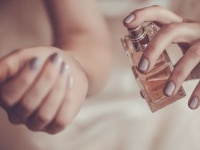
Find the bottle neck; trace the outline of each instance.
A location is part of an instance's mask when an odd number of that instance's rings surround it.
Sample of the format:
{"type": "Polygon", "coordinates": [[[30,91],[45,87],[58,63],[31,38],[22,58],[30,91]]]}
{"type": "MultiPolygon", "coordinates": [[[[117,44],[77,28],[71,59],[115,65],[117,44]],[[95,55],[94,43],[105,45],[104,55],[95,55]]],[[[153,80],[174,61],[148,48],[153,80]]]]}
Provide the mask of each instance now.
{"type": "Polygon", "coordinates": [[[138,52],[145,50],[149,42],[149,40],[148,36],[145,31],[141,26],[139,26],[137,27],[132,29],[128,29],[129,35],[130,42],[131,40],[134,47],[135,47],[136,51],[140,51],[138,52]]]}
{"type": "Polygon", "coordinates": [[[136,42],[141,40],[145,38],[146,37],[146,33],[142,27],[140,26],[135,27],[137,28],[131,28],[133,29],[128,28],[129,35],[131,39],[131,40],[136,41],[136,42]]]}

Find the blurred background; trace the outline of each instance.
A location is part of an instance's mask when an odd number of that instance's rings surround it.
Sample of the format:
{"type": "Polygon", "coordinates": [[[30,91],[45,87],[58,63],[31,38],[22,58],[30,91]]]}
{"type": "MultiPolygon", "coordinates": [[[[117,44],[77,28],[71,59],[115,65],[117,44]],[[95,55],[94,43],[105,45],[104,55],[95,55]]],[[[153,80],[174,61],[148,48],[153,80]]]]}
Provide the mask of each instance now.
{"type": "MultiPolygon", "coordinates": [[[[70,127],[60,134],[53,136],[41,133],[35,133],[31,132],[22,126],[13,126],[8,121],[5,112],[0,109],[0,149],[5,150],[20,150],[24,149],[35,150],[170,150],[175,150],[179,149],[184,150],[196,150],[200,149],[199,141],[200,137],[199,130],[200,120],[199,116],[200,110],[192,111],[187,107],[187,102],[191,93],[198,81],[189,81],[183,84],[187,94],[186,97],[155,113],[152,114],[145,101],[141,97],[139,93],[139,89],[132,74],[129,63],[121,45],[120,38],[126,34],[126,30],[123,26],[122,21],[131,11],[145,6],[156,5],[161,5],[173,11],[182,16],[197,20],[200,20],[200,1],[196,0],[140,0],[99,0],[98,5],[100,10],[104,16],[110,30],[116,60],[113,69],[112,74],[104,90],[97,96],[87,101],[70,127]]],[[[51,41],[50,36],[50,26],[48,26],[47,15],[40,0],[0,0],[0,19],[6,14],[11,17],[1,20],[0,28],[6,29],[1,32],[0,48],[4,50],[3,55],[10,51],[13,47],[28,46],[44,44],[48,45],[51,41]],[[5,32],[9,29],[12,33],[12,35],[5,32]],[[21,30],[15,30],[20,26],[21,30]],[[13,38],[13,32],[17,36],[13,38]],[[24,13],[31,11],[35,13],[24,13]],[[26,22],[23,22],[24,18],[26,18],[26,22]],[[38,21],[37,25],[33,24],[38,21]]],[[[178,55],[177,49],[173,46],[169,48],[169,53],[173,56],[178,55]]]]}

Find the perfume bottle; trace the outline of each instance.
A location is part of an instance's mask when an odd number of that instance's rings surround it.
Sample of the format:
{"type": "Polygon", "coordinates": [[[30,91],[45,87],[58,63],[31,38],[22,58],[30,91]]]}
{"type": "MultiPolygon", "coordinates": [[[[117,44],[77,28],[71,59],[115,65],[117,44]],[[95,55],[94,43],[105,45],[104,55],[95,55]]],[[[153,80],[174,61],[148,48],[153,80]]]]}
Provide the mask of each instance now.
{"type": "Polygon", "coordinates": [[[144,24],[133,29],[128,29],[129,34],[123,37],[121,40],[123,46],[126,54],[132,66],[132,70],[135,77],[140,88],[142,94],[144,98],[147,102],[152,112],[154,112],[178,100],[182,98],[186,95],[184,90],[182,86],[177,93],[175,95],[171,96],[166,96],[163,91],[166,84],[170,76],[173,69],[173,66],[169,57],[166,51],[163,52],[160,56],[155,65],[155,66],[150,72],[146,73],[142,73],[137,69],[140,59],[148,44],[153,37],[157,32],[159,28],[152,22],[148,22],[150,23],[144,24]]]}

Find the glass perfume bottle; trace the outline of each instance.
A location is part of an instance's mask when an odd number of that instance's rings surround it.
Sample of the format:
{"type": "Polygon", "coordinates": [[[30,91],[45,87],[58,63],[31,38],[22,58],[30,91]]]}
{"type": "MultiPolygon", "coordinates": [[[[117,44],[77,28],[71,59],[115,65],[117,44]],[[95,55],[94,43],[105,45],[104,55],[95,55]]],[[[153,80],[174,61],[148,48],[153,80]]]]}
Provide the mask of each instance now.
{"type": "Polygon", "coordinates": [[[124,36],[121,40],[123,46],[127,56],[132,66],[132,70],[135,77],[140,88],[142,94],[144,98],[147,102],[152,112],[154,112],[180,99],[186,95],[184,90],[182,86],[177,93],[175,95],[171,96],[166,96],[163,91],[168,79],[170,76],[173,69],[173,66],[169,57],[166,51],[163,52],[160,56],[155,65],[155,66],[150,72],[146,73],[142,73],[137,69],[140,59],[148,44],[153,37],[157,32],[158,28],[154,23],[150,22],[142,26],[139,26],[133,29],[128,29],[129,33],[129,35],[124,36]]]}

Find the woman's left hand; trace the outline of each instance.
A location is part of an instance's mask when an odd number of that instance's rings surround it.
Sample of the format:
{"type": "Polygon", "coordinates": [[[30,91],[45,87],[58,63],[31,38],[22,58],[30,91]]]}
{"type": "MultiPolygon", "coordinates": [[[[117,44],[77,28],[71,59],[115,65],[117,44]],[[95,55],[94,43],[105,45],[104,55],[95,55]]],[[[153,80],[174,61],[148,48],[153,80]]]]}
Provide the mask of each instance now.
{"type": "Polygon", "coordinates": [[[76,115],[85,99],[88,90],[87,79],[84,72],[76,59],[65,51],[54,47],[34,47],[30,48],[20,49],[6,56],[0,60],[0,98],[1,96],[0,102],[1,106],[6,110],[10,122],[14,124],[23,124],[33,131],[42,131],[53,134],[60,132],[67,126],[69,125],[76,115]]]}

